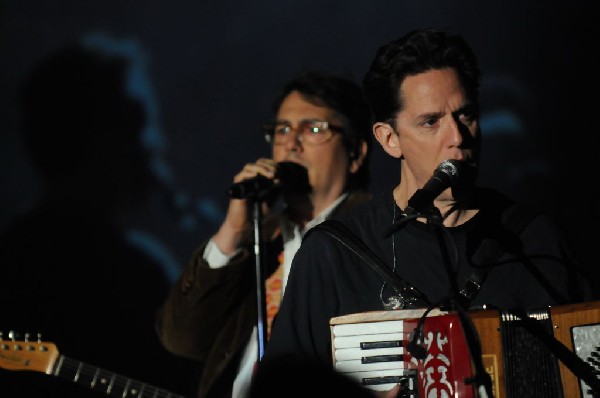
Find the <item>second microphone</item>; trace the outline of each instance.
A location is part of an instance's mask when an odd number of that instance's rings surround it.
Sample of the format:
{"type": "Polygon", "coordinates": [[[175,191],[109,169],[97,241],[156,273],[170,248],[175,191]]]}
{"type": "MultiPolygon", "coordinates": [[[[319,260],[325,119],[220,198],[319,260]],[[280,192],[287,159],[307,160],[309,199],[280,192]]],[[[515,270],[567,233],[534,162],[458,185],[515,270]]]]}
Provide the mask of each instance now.
{"type": "Polygon", "coordinates": [[[274,179],[270,179],[260,175],[234,184],[229,189],[227,193],[229,197],[236,199],[244,199],[251,198],[260,199],[264,196],[273,192],[273,190],[286,190],[297,193],[306,193],[310,192],[307,169],[299,164],[294,162],[286,162],[278,163],[274,179]],[[277,184],[274,183],[277,179],[277,184]]]}

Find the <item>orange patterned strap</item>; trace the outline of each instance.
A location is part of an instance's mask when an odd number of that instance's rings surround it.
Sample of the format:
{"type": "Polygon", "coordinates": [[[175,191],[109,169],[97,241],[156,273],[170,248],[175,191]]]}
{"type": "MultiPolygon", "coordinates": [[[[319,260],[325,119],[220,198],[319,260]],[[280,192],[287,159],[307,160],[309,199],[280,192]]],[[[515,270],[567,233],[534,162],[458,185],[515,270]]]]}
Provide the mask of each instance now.
{"type": "Polygon", "coordinates": [[[273,320],[278,311],[282,296],[282,287],[283,265],[283,253],[282,251],[278,257],[279,265],[275,272],[265,281],[266,315],[267,313],[267,340],[269,339],[273,320]]]}

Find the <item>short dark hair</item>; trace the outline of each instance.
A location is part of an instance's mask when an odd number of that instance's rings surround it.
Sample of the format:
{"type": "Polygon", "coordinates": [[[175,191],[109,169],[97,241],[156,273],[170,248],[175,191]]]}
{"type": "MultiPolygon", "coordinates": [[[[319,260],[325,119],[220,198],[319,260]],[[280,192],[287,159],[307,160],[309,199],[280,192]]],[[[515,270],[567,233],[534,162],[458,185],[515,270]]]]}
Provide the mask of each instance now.
{"type": "Polygon", "coordinates": [[[481,73],[474,53],[463,37],[429,28],[411,31],[407,34],[380,47],[363,80],[364,91],[376,121],[388,121],[399,111],[403,109],[399,89],[405,78],[431,70],[450,68],[454,69],[457,73],[468,98],[477,106],[481,73]]]}
{"type": "Polygon", "coordinates": [[[369,181],[369,162],[372,138],[372,119],[369,106],[360,85],[349,78],[321,71],[302,71],[286,83],[273,102],[272,109],[276,114],[284,100],[292,91],[297,91],[308,101],[316,105],[332,109],[345,119],[348,126],[343,133],[343,140],[351,161],[358,156],[361,142],[365,142],[368,147],[367,155],[360,169],[349,177],[348,189],[367,189],[369,181]]]}

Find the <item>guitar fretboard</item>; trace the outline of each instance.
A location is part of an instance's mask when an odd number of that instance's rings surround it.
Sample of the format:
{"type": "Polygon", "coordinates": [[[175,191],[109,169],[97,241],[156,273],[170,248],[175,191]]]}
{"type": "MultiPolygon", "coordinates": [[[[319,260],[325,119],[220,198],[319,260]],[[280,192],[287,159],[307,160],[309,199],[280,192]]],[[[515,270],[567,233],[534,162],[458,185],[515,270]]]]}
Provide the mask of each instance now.
{"type": "Polygon", "coordinates": [[[87,387],[95,391],[102,392],[109,396],[125,398],[133,397],[136,398],[186,398],[173,393],[147,384],[136,380],[131,379],[103,369],[89,365],[79,361],[60,355],[54,367],[52,374],[55,376],[70,380],[76,383],[87,387]]]}

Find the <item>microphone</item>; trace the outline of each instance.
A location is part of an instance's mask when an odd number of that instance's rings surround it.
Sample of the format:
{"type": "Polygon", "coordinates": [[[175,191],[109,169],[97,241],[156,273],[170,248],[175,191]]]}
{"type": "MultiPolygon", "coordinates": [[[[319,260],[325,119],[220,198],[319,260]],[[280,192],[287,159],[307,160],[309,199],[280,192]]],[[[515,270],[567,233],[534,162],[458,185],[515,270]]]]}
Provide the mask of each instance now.
{"type": "Polygon", "coordinates": [[[417,190],[409,200],[406,208],[404,214],[408,216],[423,212],[431,207],[435,198],[441,194],[446,189],[455,185],[459,178],[464,172],[464,168],[467,167],[466,163],[452,159],[444,161],[438,165],[432,176],[424,186],[423,188],[417,190]]]}
{"type": "Polygon", "coordinates": [[[308,179],[308,173],[306,168],[296,162],[285,161],[277,164],[274,178],[270,179],[261,175],[233,184],[229,189],[227,193],[229,197],[236,199],[245,199],[251,197],[263,197],[275,190],[279,189],[298,194],[310,192],[311,188],[308,179]],[[278,180],[277,184],[274,180],[278,180]]]}

